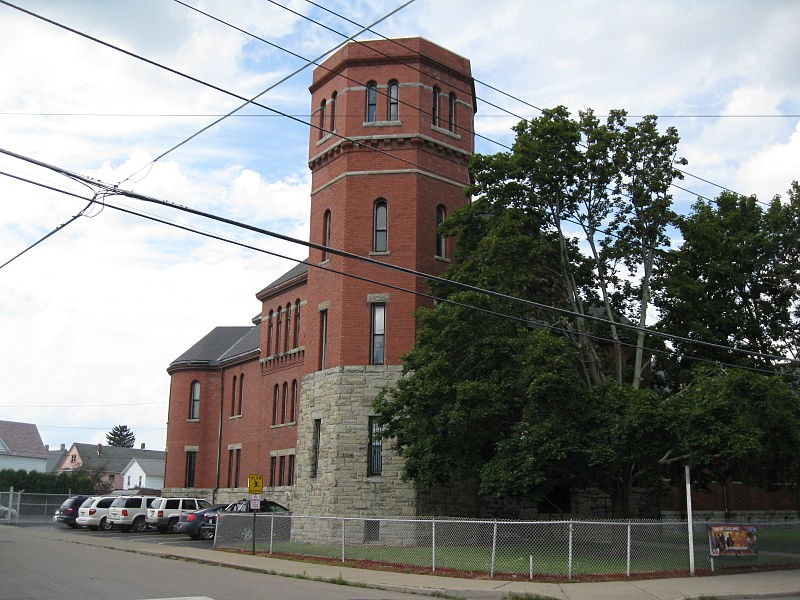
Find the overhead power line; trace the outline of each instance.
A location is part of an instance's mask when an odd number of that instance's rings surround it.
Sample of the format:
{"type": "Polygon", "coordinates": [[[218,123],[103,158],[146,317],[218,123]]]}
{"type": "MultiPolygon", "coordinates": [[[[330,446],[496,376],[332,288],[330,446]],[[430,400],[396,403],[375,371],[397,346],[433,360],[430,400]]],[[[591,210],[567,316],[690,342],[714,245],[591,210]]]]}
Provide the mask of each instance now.
{"type": "MultiPolygon", "coordinates": [[[[307,266],[356,280],[377,285],[381,287],[426,298],[439,303],[444,303],[491,316],[515,321],[530,328],[536,321],[500,312],[447,298],[440,297],[412,288],[408,288],[369,278],[333,268],[328,265],[312,263],[218,235],[206,232],[131,209],[112,204],[105,200],[97,200],[105,207],[127,214],[240,247],[297,263],[306,262],[307,266]]],[[[711,364],[768,374],[776,374],[775,370],[749,366],[732,364],[682,353],[681,358],[695,362],[711,364]]],[[[581,332],[581,336],[595,341],[609,344],[618,343],[621,347],[636,348],[635,344],[622,340],[614,340],[599,335],[581,332]]],[[[0,175],[7,175],[28,183],[75,197],[73,193],[28,179],[0,172],[0,175]]],[[[538,327],[568,335],[575,335],[576,332],[554,324],[548,323],[538,327]]],[[[644,346],[642,349],[654,355],[670,355],[674,353],[669,350],[644,346]]],[[[336,253],[335,248],[322,246],[332,253],[336,253]]],[[[104,198],[111,194],[104,193],[97,196],[104,198]]],[[[737,349],[725,347],[729,350],[737,349]]]]}
{"type": "Polygon", "coordinates": [[[299,245],[413,276],[457,287],[463,290],[475,292],[507,301],[519,303],[542,310],[574,318],[579,318],[655,337],[763,359],[769,361],[778,361],[786,363],[800,362],[783,356],[771,355],[660,332],[630,324],[610,321],[604,318],[586,314],[580,314],[570,310],[516,297],[506,294],[438,276],[331,247],[318,244],[210,213],[120,188],[8,150],[0,148],[1,153],[59,173],[77,181],[100,188],[103,192],[97,196],[115,195],[122,196],[170,208],[299,245]]]}

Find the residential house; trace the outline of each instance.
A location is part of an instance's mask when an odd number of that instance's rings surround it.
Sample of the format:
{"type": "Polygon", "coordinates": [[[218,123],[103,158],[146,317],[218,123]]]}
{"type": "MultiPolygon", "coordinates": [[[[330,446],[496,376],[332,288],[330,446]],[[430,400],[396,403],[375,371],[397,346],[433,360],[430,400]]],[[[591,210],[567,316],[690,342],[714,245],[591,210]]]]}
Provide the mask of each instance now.
{"type": "Polygon", "coordinates": [[[0,470],[7,469],[46,472],[48,454],[35,424],[9,421],[0,421],[0,470]]]}

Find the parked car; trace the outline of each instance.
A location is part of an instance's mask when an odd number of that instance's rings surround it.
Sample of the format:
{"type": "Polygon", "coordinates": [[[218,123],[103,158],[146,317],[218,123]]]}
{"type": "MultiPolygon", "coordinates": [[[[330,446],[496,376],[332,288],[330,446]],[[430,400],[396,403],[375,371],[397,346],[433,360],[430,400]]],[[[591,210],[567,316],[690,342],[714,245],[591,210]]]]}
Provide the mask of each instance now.
{"type": "Polygon", "coordinates": [[[179,519],[182,515],[202,509],[210,507],[211,503],[207,500],[194,498],[159,498],[155,500],[147,510],[146,519],[147,525],[155,527],[160,533],[176,533],[179,519]]]}
{"type": "Polygon", "coordinates": [[[16,509],[11,508],[1,505],[0,506],[0,520],[4,520],[15,519],[17,515],[16,509]]]}
{"type": "MultiPolygon", "coordinates": [[[[224,509],[216,512],[212,511],[206,513],[205,518],[201,526],[201,536],[205,539],[213,539],[215,535],[218,520],[227,514],[240,513],[248,513],[252,512],[249,500],[244,499],[231,504],[224,509]]],[[[256,512],[291,514],[290,510],[284,506],[276,502],[270,500],[262,499],[259,508],[256,512]]],[[[249,529],[251,537],[253,530],[249,529]]],[[[247,537],[246,533],[243,533],[243,537],[247,537]]]]}
{"type": "Polygon", "coordinates": [[[73,496],[65,500],[55,512],[53,518],[53,522],[56,524],[60,523],[68,526],[72,528],[78,528],[76,521],[79,513],[79,509],[83,503],[90,496],[84,495],[80,495],[78,496],[73,496]]]}
{"type": "Polygon", "coordinates": [[[118,496],[110,506],[107,518],[110,523],[124,532],[133,531],[139,532],[143,531],[147,528],[146,517],[147,510],[158,497],[153,496],[118,496]]]}
{"type": "Polygon", "coordinates": [[[209,507],[189,513],[181,515],[177,525],[177,532],[185,534],[194,539],[213,539],[213,531],[202,531],[201,528],[207,514],[211,512],[215,513],[230,505],[222,504],[216,504],[209,507]]]}
{"type": "Polygon", "coordinates": [[[76,522],[78,526],[95,530],[99,529],[105,531],[110,530],[112,527],[107,517],[109,508],[117,496],[91,496],[85,500],[79,509],[79,513],[76,522]]]}

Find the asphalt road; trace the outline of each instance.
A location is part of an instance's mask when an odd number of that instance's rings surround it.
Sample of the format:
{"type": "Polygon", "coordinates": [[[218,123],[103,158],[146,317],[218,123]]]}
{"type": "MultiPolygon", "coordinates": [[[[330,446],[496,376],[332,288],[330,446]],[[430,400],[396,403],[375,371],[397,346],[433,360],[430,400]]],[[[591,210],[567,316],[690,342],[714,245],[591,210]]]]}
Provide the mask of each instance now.
{"type": "MultiPolygon", "coordinates": [[[[53,527],[26,527],[0,526],[0,564],[2,568],[0,579],[0,600],[80,600],[84,599],[133,600],[170,598],[201,597],[217,600],[245,600],[253,598],[266,598],[278,600],[296,600],[314,598],[329,600],[420,600],[417,595],[332,584],[249,572],[176,560],[93,546],[80,543],[84,535],[104,535],[98,532],[59,530],[56,540],[53,527]]],[[[133,541],[171,544],[183,544],[186,537],[144,533],[127,536],[133,541]]],[[[210,542],[194,542],[186,538],[189,543],[210,545],[210,542]]]]}

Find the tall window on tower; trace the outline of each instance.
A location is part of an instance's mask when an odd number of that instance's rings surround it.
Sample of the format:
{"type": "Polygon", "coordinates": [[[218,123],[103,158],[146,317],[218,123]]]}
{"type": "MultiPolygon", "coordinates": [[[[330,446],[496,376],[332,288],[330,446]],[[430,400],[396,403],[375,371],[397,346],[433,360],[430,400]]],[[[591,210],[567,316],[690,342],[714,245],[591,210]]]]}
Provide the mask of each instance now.
{"type": "Polygon", "coordinates": [[[369,417],[368,466],[368,476],[380,476],[382,473],[382,451],[381,426],[376,416],[369,417]]]}
{"type": "Polygon", "coordinates": [[[326,309],[320,311],[320,333],[319,364],[319,369],[324,370],[327,365],[327,353],[328,321],[328,311],[326,309]]]}
{"type": "Polygon", "coordinates": [[[386,304],[382,303],[373,303],[371,306],[371,360],[370,364],[377,365],[382,365],[385,361],[385,322],[386,304]]]}
{"type": "Polygon", "coordinates": [[[337,92],[333,92],[331,98],[329,109],[329,130],[332,134],[335,130],[336,124],[336,106],[337,92]]]}
{"type": "Polygon", "coordinates": [[[435,257],[446,257],[446,249],[445,236],[441,233],[439,229],[444,220],[446,215],[444,206],[438,205],[436,210],[436,220],[435,243],[435,257]]]}
{"type": "Polygon", "coordinates": [[[325,134],[325,129],[326,101],[324,98],[321,102],[319,110],[319,119],[318,132],[319,140],[323,138],[325,134]]]}
{"type": "Polygon", "coordinates": [[[449,93],[448,110],[448,130],[455,133],[456,125],[456,97],[455,93],[449,93]]]}
{"type": "Polygon", "coordinates": [[[390,81],[388,85],[388,107],[387,120],[391,121],[395,121],[399,120],[399,85],[397,81],[390,81]]]}
{"type": "Polygon", "coordinates": [[[197,451],[186,451],[186,458],[185,481],[185,487],[195,487],[196,464],[197,456],[197,451]]]}
{"type": "Polygon", "coordinates": [[[381,199],[375,202],[374,209],[374,235],[373,250],[376,252],[386,252],[388,248],[388,211],[386,201],[381,199]]]}
{"type": "Polygon", "coordinates": [[[375,122],[377,119],[377,85],[374,81],[367,83],[366,90],[366,122],[375,122]]]}
{"type": "Polygon", "coordinates": [[[331,241],[331,210],[326,210],[323,217],[323,239],[322,243],[325,248],[322,255],[322,260],[325,261],[329,260],[330,256],[327,249],[330,245],[331,241]]]}
{"type": "Polygon", "coordinates": [[[440,125],[439,98],[441,90],[438,86],[434,86],[432,92],[432,108],[431,112],[432,120],[432,125],[437,127],[440,125]]]}

